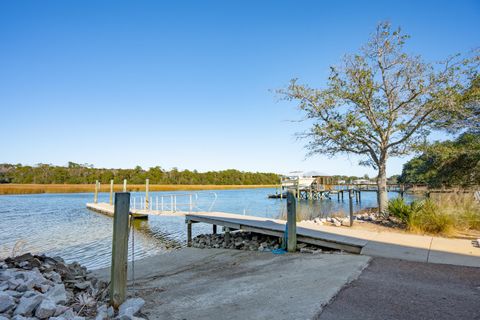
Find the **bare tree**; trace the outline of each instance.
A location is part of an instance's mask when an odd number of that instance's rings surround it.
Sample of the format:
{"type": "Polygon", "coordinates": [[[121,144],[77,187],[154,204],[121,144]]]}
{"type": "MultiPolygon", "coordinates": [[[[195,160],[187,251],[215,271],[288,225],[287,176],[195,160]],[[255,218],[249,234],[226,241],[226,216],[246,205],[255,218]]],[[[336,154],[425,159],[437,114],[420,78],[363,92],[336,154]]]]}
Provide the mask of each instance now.
{"type": "Polygon", "coordinates": [[[445,123],[450,114],[462,114],[465,105],[459,102],[463,93],[478,73],[478,55],[472,54],[468,57],[455,55],[435,64],[426,63],[419,57],[405,53],[404,45],[409,36],[402,33],[400,29],[393,30],[388,22],[382,22],[377,27],[369,42],[362,48],[359,54],[345,56],[340,66],[331,68],[331,73],[325,88],[317,89],[298,83],[297,79],[293,79],[287,88],[278,90],[282,97],[288,100],[298,102],[299,108],[305,112],[306,120],[313,120],[313,127],[302,135],[310,140],[307,146],[311,154],[325,154],[330,156],[342,153],[358,154],[364,156],[360,164],[374,167],[378,172],[377,180],[379,213],[386,214],[387,202],[387,158],[411,153],[419,143],[422,143],[433,128],[445,123]]]}

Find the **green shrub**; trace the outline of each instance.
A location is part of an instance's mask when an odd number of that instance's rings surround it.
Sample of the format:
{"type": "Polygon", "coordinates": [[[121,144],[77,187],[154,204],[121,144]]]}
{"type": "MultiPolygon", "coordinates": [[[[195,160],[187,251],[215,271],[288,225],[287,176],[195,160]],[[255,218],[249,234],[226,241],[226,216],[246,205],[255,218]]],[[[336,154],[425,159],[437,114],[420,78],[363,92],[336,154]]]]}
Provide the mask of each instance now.
{"type": "Polygon", "coordinates": [[[388,204],[388,213],[399,219],[408,226],[413,215],[415,211],[419,210],[420,206],[418,202],[414,201],[408,205],[403,198],[397,196],[397,198],[390,200],[388,204]]]}
{"type": "Polygon", "coordinates": [[[435,234],[449,234],[454,229],[455,225],[455,221],[454,216],[440,208],[436,203],[429,199],[421,201],[421,205],[418,206],[418,210],[414,212],[409,222],[408,226],[410,230],[425,232],[435,234]]]}
{"type": "Polygon", "coordinates": [[[395,198],[389,202],[388,209],[390,214],[401,220],[409,230],[419,232],[424,232],[436,234],[449,234],[453,229],[456,222],[453,215],[443,209],[430,199],[426,199],[421,201],[414,201],[408,205],[403,198],[395,198]]]}

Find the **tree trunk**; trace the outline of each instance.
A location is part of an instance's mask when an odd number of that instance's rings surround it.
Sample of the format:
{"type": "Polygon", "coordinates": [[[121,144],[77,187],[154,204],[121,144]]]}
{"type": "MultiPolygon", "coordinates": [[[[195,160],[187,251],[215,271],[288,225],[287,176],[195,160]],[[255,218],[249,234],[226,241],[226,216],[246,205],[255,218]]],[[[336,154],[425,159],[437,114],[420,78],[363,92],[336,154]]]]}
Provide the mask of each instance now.
{"type": "Polygon", "coordinates": [[[377,192],[378,208],[379,214],[382,215],[386,216],[387,214],[388,199],[387,188],[386,164],[386,161],[382,161],[384,162],[380,164],[378,168],[378,175],[377,179],[378,193],[377,192]]]}

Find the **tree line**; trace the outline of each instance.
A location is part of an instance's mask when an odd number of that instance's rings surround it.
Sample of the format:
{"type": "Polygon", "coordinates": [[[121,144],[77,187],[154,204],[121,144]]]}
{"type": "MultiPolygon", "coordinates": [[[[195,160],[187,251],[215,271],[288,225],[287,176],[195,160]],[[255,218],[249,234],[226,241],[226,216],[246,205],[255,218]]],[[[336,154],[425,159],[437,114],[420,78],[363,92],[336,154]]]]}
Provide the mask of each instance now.
{"type": "Polygon", "coordinates": [[[425,147],[423,152],[406,163],[403,167],[402,173],[398,179],[400,183],[415,184],[427,184],[432,187],[449,186],[461,186],[465,187],[475,185],[480,185],[480,134],[475,132],[468,132],[461,135],[456,139],[452,141],[436,142],[425,147]]]}
{"type": "Polygon", "coordinates": [[[67,166],[57,166],[49,164],[39,164],[34,166],[30,166],[18,164],[0,164],[0,183],[39,184],[90,184],[98,180],[105,182],[109,181],[113,179],[115,183],[123,183],[123,179],[127,179],[129,184],[141,184],[145,183],[145,179],[149,179],[151,184],[173,184],[196,185],[257,185],[278,184],[280,179],[278,175],[274,173],[250,172],[245,172],[233,169],[218,171],[199,172],[195,170],[178,170],[177,168],[167,171],[158,166],[147,169],[144,169],[139,166],[132,169],[116,169],[96,168],[87,164],[78,164],[70,161],[67,166]]]}

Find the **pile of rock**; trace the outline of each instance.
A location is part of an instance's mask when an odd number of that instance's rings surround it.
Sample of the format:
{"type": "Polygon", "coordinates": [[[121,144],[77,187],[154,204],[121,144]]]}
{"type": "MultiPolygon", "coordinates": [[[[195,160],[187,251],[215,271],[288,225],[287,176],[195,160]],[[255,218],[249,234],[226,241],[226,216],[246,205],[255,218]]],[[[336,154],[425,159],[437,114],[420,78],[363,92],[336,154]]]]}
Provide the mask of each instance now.
{"type": "MultiPolygon", "coordinates": [[[[243,231],[230,232],[230,240],[227,244],[224,234],[203,234],[192,239],[192,246],[196,248],[222,248],[255,251],[272,251],[281,247],[280,240],[279,238],[266,235],[243,231]]],[[[299,243],[296,248],[302,253],[321,253],[322,249],[316,246],[299,243]]],[[[331,252],[331,250],[327,250],[326,252],[331,252]]]]}
{"type": "Polygon", "coordinates": [[[203,234],[192,239],[192,246],[198,248],[223,248],[256,251],[271,251],[280,247],[279,238],[249,232],[238,231],[230,233],[230,241],[226,243],[224,234],[203,234]]]}
{"type": "Polygon", "coordinates": [[[327,217],[325,218],[316,218],[312,220],[302,220],[301,223],[304,224],[327,225],[331,225],[339,227],[343,225],[344,226],[349,226],[350,224],[350,218],[348,217],[327,217]]]}
{"type": "Polygon", "coordinates": [[[75,262],[68,265],[62,258],[34,255],[28,253],[12,258],[8,258],[0,262],[0,320],[9,319],[72,319],[79,320],[87,318],[105,319],[113,318],[117,315],[125,319],[134,319],[133,315],[140,310],[139,301],[132,303],[131,299],[126,301],[127,305],[117,313],[107,305],[108,297],[108,284],[90,275],[86,268],[75,262]]]}

